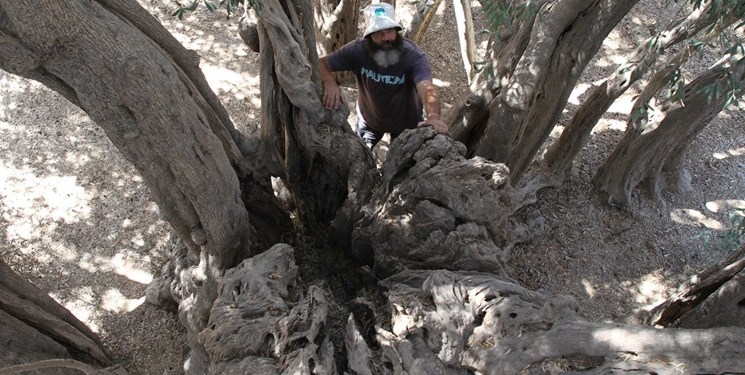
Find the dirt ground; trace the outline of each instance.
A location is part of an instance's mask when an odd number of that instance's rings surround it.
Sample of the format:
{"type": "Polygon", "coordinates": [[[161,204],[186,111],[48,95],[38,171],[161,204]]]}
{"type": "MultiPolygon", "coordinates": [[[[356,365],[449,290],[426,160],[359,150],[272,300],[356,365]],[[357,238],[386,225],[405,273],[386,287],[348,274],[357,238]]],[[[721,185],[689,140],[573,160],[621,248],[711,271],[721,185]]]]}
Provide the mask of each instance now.
{"type": "MultiPolygon", "coordinates": [[[[181,374],[185,343],[184,331],[175,315],[144,304],[144,289],[165,261],[169,232],[140,177],[111,144],[107,137],[83,112],[39,84],[0,72],[0,189],[0,254],[15,270],[46,291],[99,333],[116,361],[124,364],[130,374],[181,374]]],[[[634,195],[633,214],[610,207],[596,197],[589,181],[623,131],[626,99],[610,110],[577,160],[571,177],[562,187],[541,192],[539,202],[525,210],[524,215],[545,217],[545,231],[532,242],[515,247],[512,257],[513,274],[525,287],[570,295],[581,303],[583,316],[592,321],[634,322],[637,313],[666,297],[688,276],[722,258],[725,251],[712,246],[731,224],[730,216],[745,208],[745,141],[742,111],[730,110],[720,114],[695,142],[685,163],[692,176],[693,192],[681,195],[665,194],[666,204],[660,208],[641,194],[634,195]]],[[[180,20],[170,17],[174,2],[163,0],[140,0],[184,45],[201,53],[203,70],[240,129],[258,122],[260,101],[257,57],[238,40],[235,19],[226,20],[223,12],[180,20]]],[[[430,55],[445,111],[467,88],[459,53],[451,3],[444,2],[421,45],[430,55]]],[[[603,77],[646,36],[638,22],[669,13],[661,1],[644,0],[612,34],[598,58],[588,70],[571,101],[564,122],[590,85],[603,77]]],[[[711,57],[706,56],[695,66],[705,66],[711,57]]]]}

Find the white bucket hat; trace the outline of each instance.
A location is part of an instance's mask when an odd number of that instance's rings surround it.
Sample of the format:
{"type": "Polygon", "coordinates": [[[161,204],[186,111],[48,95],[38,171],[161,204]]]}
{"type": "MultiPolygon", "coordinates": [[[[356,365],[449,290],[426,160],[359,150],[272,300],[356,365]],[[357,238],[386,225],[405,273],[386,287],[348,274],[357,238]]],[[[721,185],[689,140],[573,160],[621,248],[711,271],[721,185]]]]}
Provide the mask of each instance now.
{"type": "Polygon", "coordinates": [[[404,29],[399,23],[395,21],[395,11],[392,5],[383,2],[369,5],[364,11],[366,22],[366,28],[363,36],[366,37],[370,34],[378,31],[393,28],[404,29]]]}

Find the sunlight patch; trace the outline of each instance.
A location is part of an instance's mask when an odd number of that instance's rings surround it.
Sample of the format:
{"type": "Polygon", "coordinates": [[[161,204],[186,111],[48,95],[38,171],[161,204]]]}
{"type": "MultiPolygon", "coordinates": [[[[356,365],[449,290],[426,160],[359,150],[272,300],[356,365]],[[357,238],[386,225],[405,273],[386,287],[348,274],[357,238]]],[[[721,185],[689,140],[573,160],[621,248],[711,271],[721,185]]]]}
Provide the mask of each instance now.
{"type": "Polygon", "coordinates": [[[93,331],[97,333],[100,331],[99,327],[94,320],[96,319],[95,305],[92,288],[85,286],[87,287],[78,288],[73,294],[77,297],[75,300],[67,301],[63,303],[58,295],[51,293],[49,295],[61,304],[67,309],[79,320],[84,323],[93,331]]]}
{"type": "Polygon", "coordinates": [[[434,77],[432,81],[435,86],[440,87],[449,87],[451,86],[451,82],[447,81],[443,81],[439,79],[435,78],[434,77]]]}
{"type": "MultiPolygon", "coordinates": [[[[145,285],[149,284],[153,279],[153,275],[137,267],[133,261],[132,257],[121,253],[116,255],[109,261],[113,271],[119,275],[123,276],[132,281],[145,285]]],[[[142,259],[136,259],[137,263],[141,263],[142,259]]]]}
{"type": "Polygon", "coordinates": [[[669,293],[671,288],[665,284],[665,279],[662,274],[653,273],[642,276],[637,285],[638,294],[635,297],[636,302],[647,306],[644,307],[654,307],[660,300],[664,300],[669,293]]]}
{"type": "Polygon", "coordinates": [[[627,126],[627,122],[619,120],[607,119],[603,118],[605,119],[601,119],[593,129],[591,133],[593,134],[600,133],[608,131],[612,131],[625,132],[627,126]]]}
{"type": "Polygon", "coordinates": [[[722,160],[727,159],[731,157],[733,157],[745,155],[745,147],[741,147],[739,148],[731,149],[726,152],[716,152],[712,155],[715,159],[722,160]]]}
{"type": "Polygon", "coordinates": [[[745,209],[745,200],[733,199],[729,200],[720,200],[710,201],[706,203],[706,207],[712,212],[717,213],[731,211],[736,214],[742,216],[745,209]]]}
{"type": "Polygon", "coordinates": [[[585,291],[590,298],[594,298],[596,294],[596,289],[588,280],[584,279],[581,281],[584,287],[585,291]]]}
{"type": "Polygon", "coordinates": [[[0,188],[0,203],[2,207],[2,214],[9,222],[5,232],[10,240],[18,238],[28,240],[41,235],[39,227],[41,223],[48,223],[52,221],[62,221],[66,223],[77,223],[91,216],[90,198],[83,187],[78,184],[76,176],[56,176],[40,177],[28,170],[15,168],[0,164],[0,179],[6,181],[0,188]]]}
{"type": "Polygon", "coordinates": [[[571,104],[579,106],[581,104],[580,100],[580,96],[581,96],[587,92],[591,86],[588,84],[579,83],[575,87],[571,93],[568,102],[571,104]]]}
{"type": "Polygon", "coordinates": [[[708,217],[699,211],[691,209],[676,209],[671,212],[670,216],[673,221],[681,224],[718,230],[722,230],[726,227],[719,221],[708,217]]]}
{"type": "Polygon", "coordinates": [[[102,299],[101,308],[108,311],[116,313],[121,313],[130,312],[134,310],[145,302],[145,296],[137,299],[131,299],[124,296],[118,289],[109,289],[103,294],[102,299]]]}
{"type": "Polygon", "coordinates": [[[211,87],[219,94],[221,92],[232,92],[237,91],[239,87],[247,87],[248,84],[244,81],[241,74],[233,70],[222,67],[207,64],[203,64],[202,70],[211,87]]]}

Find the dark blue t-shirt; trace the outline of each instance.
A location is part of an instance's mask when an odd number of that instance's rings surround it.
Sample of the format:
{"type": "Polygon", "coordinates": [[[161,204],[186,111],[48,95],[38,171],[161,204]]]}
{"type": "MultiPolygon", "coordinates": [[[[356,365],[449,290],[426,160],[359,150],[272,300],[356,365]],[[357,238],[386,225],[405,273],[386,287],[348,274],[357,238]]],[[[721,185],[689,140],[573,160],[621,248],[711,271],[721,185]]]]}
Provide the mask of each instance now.
{"type": "Polygon", "coordinates": [[[406,129],[415,128],[422,119],[422,101],[416,89],[416,84],[422,81],[432,79],[431,67],[428,59],[424,52],[408,39],[403,39],[403,49],[399,62],[386,68],[379,66],[372,58],[367,50],[365,38],[361,38],[347,44],[325,57],[331,71],[352,71],[356,78],[358,89],[358,96],[357,101],[358,111],[363,117],[367,126],[377,131],[390,133],[397,135],[406,129]]]}

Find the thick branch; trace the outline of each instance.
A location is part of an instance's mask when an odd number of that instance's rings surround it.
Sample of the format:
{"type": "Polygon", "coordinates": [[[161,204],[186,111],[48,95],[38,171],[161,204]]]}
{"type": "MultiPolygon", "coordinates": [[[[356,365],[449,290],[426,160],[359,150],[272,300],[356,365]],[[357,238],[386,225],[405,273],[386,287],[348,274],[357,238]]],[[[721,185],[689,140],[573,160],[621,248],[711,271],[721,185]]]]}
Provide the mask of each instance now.
{"type": "MultiPolygon", "coordinates": [[[[705,2],[701,8],[695,10],[684,19],[677,22],[670,28],[642,42],[632,56],[623,64],[619,65],[615,71],[599,85],[594,88],[588,97],[577,111],[559,139],[549,148],[544,157],[545,163],[551,172],[563,177],[571,166],[572,161],[586,143],[593,128],[615,100],[628,90],[634,83],[643,78],[650,67],[665,51],[716,23],[721,25],[703,39],[709,39],[719,34],[723,28],[727,27],[736,21],[736,17],[730,14],[722,17],[721,8],[717,14],[711,11],[712,2],[705,2]]],[[[690,49],[695,47],[686,46],[682,51],[687,58],[690,54],[690,49]]]]}

